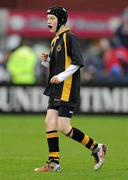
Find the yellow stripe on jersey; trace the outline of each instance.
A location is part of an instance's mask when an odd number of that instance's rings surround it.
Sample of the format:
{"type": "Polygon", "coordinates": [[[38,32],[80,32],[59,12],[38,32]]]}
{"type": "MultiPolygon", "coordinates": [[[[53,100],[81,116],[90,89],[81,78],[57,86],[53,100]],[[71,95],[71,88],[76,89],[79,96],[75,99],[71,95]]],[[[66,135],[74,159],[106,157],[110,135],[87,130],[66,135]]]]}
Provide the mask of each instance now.
{"type": "Polygon", "coordinates": [[[52,41],[51,44],[51,45],[55,45],[57,38],[56,36],[55,36],[52,41]]]}
{"type": "MultiPolygon", "coordinates": [[[[65,80],[64,81],[63,90],[62,91],[61,100],[64,101],[68,102],[69,100],[71,90],[72,82],[72,75],[70,76],[65,80]]],[[[67,54],[66,38],[66,33],[65,32],[63,36],[65,51],[65,69],[67,69],[70,64],[71,66],[71,59],[67,54]]]]}
{"type": "Polygon", "coordinates": [[[57,39],[57,36],[55,36],[52,41],[51,44],[51,50],[50,51],[52,52],[56,43],[57,39]]]}

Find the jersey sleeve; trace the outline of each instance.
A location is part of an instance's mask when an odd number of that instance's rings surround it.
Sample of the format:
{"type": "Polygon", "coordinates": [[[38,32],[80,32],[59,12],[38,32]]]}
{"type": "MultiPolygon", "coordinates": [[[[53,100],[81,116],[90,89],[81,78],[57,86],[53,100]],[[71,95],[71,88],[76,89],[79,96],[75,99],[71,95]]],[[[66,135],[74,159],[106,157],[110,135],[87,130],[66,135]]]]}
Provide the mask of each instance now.
{"type": "Polygon", "coordinates": [[[80,67],[76,65],[72,65],[72,63],[66,70],[58,74],[57,77],[58,77],[60,82],[64,81],[66,79],[71,75],[75,73],[79,68],[80,67]]]}
{"type": "Polygon", "coordinates": [[[68,53],[71,58],[72,62],[73,65],[77,65],[81,67],[85,66],[84,65],[84,60],[82,56],[80,46],[77,38],[74,34],[70,33],[67,33],[67,45],[68,53]]]}

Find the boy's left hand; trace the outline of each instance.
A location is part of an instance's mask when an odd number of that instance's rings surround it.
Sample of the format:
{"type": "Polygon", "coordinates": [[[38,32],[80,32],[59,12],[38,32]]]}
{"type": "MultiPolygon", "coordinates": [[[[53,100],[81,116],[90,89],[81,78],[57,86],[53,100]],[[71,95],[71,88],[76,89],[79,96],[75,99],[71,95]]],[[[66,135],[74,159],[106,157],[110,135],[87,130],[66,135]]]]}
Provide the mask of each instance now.
{"type": "Polygon", "coordinates": [[[59,84],[60,82],[59,78],[57,76],[53,76],[50,81],[52,85],[53,84],[59,84]]]}

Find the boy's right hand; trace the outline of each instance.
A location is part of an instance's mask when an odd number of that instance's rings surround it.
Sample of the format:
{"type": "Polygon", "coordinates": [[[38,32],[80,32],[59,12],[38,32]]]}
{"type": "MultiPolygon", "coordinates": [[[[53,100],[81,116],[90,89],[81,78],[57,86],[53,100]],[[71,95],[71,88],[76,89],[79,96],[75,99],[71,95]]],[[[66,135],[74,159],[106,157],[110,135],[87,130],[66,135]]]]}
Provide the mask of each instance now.
{"type": "Polygon", "coordinates": [[[49,55],[45,53],[41,53],[40,57],[41,63],[45,62],[47,60],[48,56],[49,55]]]}

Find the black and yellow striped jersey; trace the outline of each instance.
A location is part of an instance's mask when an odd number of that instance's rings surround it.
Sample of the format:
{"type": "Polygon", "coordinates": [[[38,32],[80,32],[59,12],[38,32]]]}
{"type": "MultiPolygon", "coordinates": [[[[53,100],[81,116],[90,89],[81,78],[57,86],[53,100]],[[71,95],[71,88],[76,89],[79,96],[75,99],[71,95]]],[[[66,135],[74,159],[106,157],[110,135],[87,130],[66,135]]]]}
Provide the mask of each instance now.
{"type": "Polygon", "coordinates": [[[68,28],[65,28],[52,40],[51,45],[50,58],[51,58],[50,62],[49,73],[49,83],[44,92],[44,94],[48,96],[54,100],[55,105],[58,104],[66,104],[70,106],[74,106],[79,102],[80,92],[80,68],[72,75],[62,82],[58,84],[52,84],[50,83],[50,79],[54,76],[64,71],[69,65],[74,64],[72,65],[77,65],[80,67],[82,67],[84,63],[83,61],[83,57],[82,57],[78,41],[76,37],[68,28]]]}

